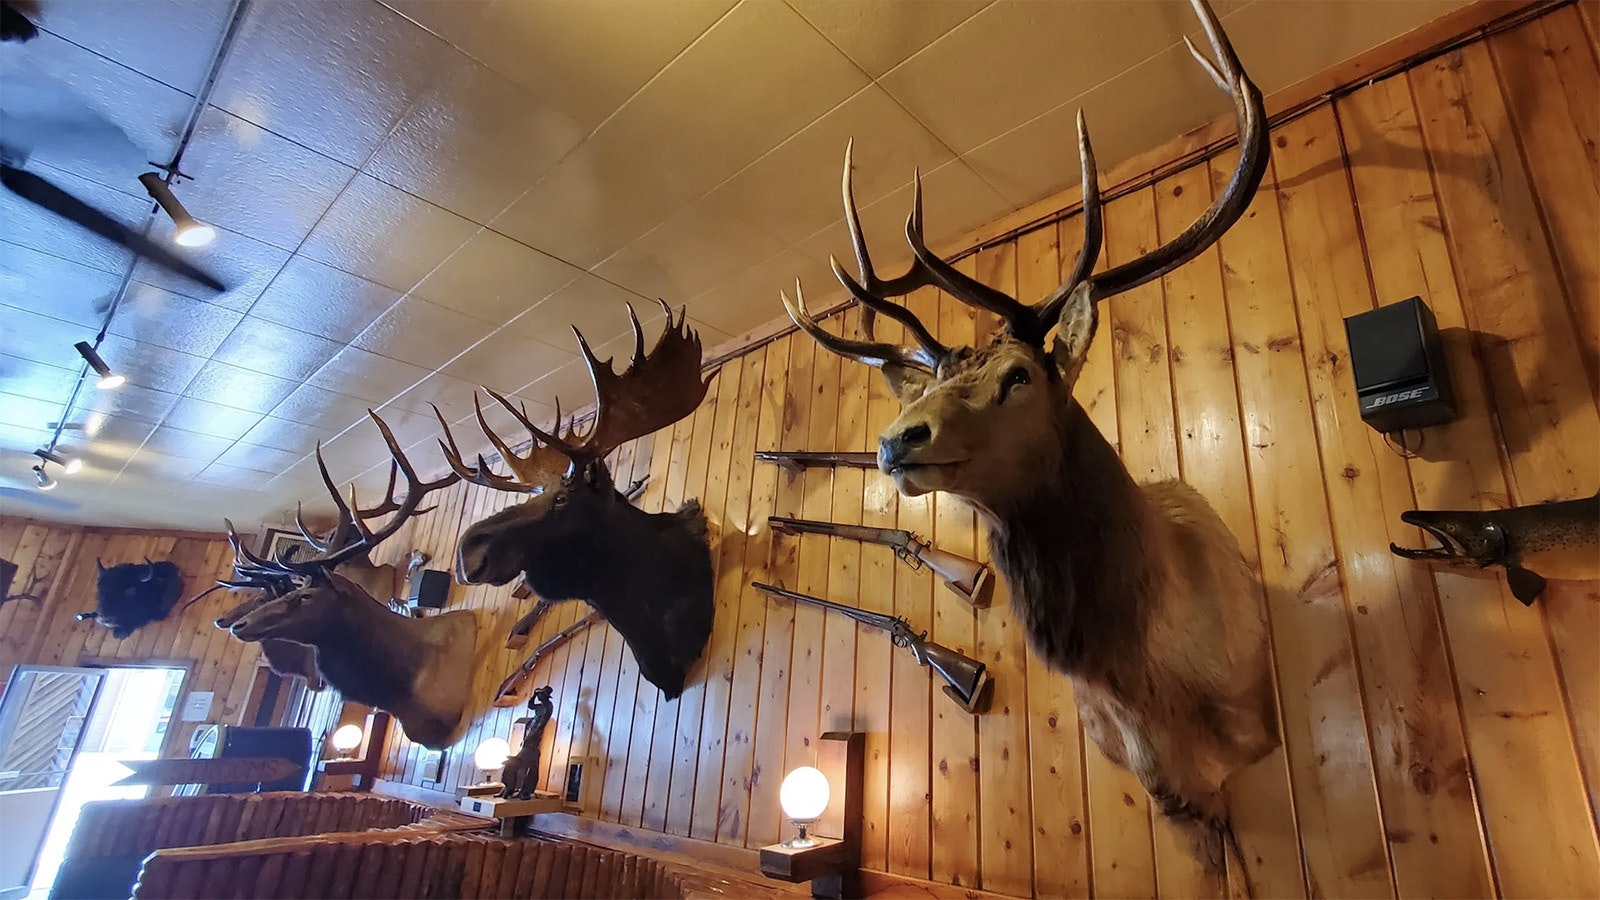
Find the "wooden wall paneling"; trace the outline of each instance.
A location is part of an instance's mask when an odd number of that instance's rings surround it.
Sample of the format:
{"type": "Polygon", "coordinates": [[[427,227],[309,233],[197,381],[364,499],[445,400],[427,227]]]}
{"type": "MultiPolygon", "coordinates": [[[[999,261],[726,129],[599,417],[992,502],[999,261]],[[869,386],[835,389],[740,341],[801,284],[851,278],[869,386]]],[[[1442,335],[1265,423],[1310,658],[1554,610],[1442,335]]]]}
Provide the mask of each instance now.
{"type": "MultiPolygon", "coordinates": [[[[1158,279],[1107,301],[1117,387],[1119,431],[1123,438],[1121,456],[1132,477],[1143,485],[1180,476],[1163,282],[1158,279]]],[[[1206,875],[1190,848],[1188,836],[1165,819],[1141,790],[1135,807],[1149,817],[1158,895],[1165,897],[1217,896],[1225,891],[1222,885],[1207,884],[1206,875]]],[[[1125,263],[1158,247],[1154,186],[1117,200],[1107,214],[1106,247],[1113,264],[1125,263]]]]}
{"type": "MultiPolygon", "coordinates": [[[[691,454],[687,497],[698,498],[707,512],[713,589],[720,583],[721,554],[718,547],[726,532],[727,481],[734,417],[737,410],[741,364],[724,365],[716,374],[701,413],[705,421],[696,433],[696,442],[691,454]]],[[[713,615],[712,631],[696,665],[691,669],[684,693],[677,701],[679,708],[676,736],[672,751],[670,791],[666,811],[666,831],[686,837],[691,830],[699,768],[700,739],[710,681],[717,676],[714,661],[727,640],[725,622],[728,617],[725,602],[714,596],[717,612],[713,615]]]]}
{"type": "MultiPolygon", "coordinates": [[[[1028,691],[1025,642],[1020,621],[1014,615],[1004,580],[995,575],[990,608],[976,611],[975,641],[971,655],[984,663],[995,682],[989,712],[977,718],[979,819],[984,832],[979,847],[983,889],[1022,897],[1033,894],[1032,802],[1029,794],[1028,691]]],[[[1017,244],[1007,243],[981,251],[974,260],[976,279],[1011,296],[1019,296],[1017,244]]],[[[975,338],[984,344],[1001,326],[997,315],[982,315],[975,338]]],[[[973,558],[990,563],[987,528],[980,528],[975,536],[973,558]]],[[[936,584],[935,591],[948,595],[948,588],[936,584]]],[[[1023,302],[1036,302],[1031,294],[1023,302]]]]}
{"type": "MultiPolygon", "coordinates": [[[[1509,457],[1513,502],[1521,504],[1591,495],[1600,481],[1600,427],[1582,363],[1583,351],[1574,330],[1526,175],[1527,165],[1519,158],[1505,99],[1500,93],[1488,47],[1479,42],[1411,72],[1414,91],[1428,113],[1422,125],[1435,175],[1446,232],[1452,246],[1468,323],[1475,329],[1509,457]],[[1479,224],[1469,228],[1466,217],[1479,224]]],[[[1600,712],[1570,704],[1580,757],[1589,775],[1590,821],[1600,800],[1600,712]]],[[[1580,685],[1580,696],[1594,697],[1592,681],[1600,676],[1600,649],[1587,639],[1556,644],[1558,669],[1566,685],[1580,685]]],[[[1559,587],[1541,607],[1556,636],[1591,633],[1584,627],[1596,618],[1585,591],[1570,595],[1559,587]]]]}
{"type": "MultiPolygon", "coordinates": [[[[684,718],[696,719],[694,724],[698,735],[698,691],[688,690],[697,670],[689,673],[684,694],[670,701],[660,696],[658,702],[647,792],[642,821],[643,827],[658,831],[666,831],[668,808],[673,795],[672,780],[679,775],[677,767],[684,718]]],[[[713,381],[704,401],[696,411],[681,469],[669,469],[669,498],[675,508],[689,498],[702,494],[721,385],[721,378],[713,381]]],[[[693,781],[693,762],[691,758],[690,771],[681,775],[693,781]]]]}
{"type": "Polygon", "coordinates": [[[695,749],[697,755],[690,837],[714,842],[719,831],[724,787],[723,767],[730,727],[729,713],[735,662],[734,653],[739,634],[746,545],[754,518],[750,508],[753,455],[756,445],[764,359],[759,355],[749,355],[727,363],[717,377],[725,383],[721,409],[728,421],[720,425],[713,459],[723,461],[708,474],[708,502],[721,512],[714,548],[717,609],[712,638],[704,663],[705,694],[695,749]]]}
{"type": "Polygon", "coordinates": [[[1579,0],[1577,6],[1581,20],[1582,26],[1588,38],[1593,52],[1600,56],[1600,0],[1579,0]]]}
{"type": "MultiPolygon", "coordinates": [[[[642,811],[644,782],[648,770],[650,739],[653,726],[656,700],[660,693],[639,676],[637,660],[625,646],[622,656],[622,667],[619,672],[617,705],[628,724],[618,723],[619,731],[616,740],[624,740],[621,728],[628,729],[623,752],[608,766],[602,810],[615,812],[617,822],[637,826],[642,811]]],[[[649,462],[649,481],[639,505],[647,512],[662,512],[667,486],[667,475],[675,434],[685,423],[681,421],[669,429],[662,429],[653,436],[649,462]]]]}
{"type": "Polygon", "coordinates": [[[1600,233],[1600,149],[1600,76],[1593,51],[1582,33],[1578,8],[1569,5],[1490,38],[1488,46],[1499,81],[1515,142],[1519,146],[1576,329],[1577,350],[1591,395],[1600,401],[1600,256],[1595,253],[1596,238],[1600,233]]]}
{"type": "MultiPolygon", "coordinates": [[[[1089,857],[1084,775],[1083,742],[1070,682],[1065,674],[1054,670],[1023,640],[1023,663],[1027,685],[1027,750],[1034,893],[1043,896],[1089,896],[1089,857]]],[[[1081,216],[1022,236],[1017,241],[1017,298],[1030,304],[1056,288],[1070,273],[1081,236],[1081,216]],[[1064,265],[1060,251],[1062,231],[1069,243],[1064,265]]],[[[1003,578],[995,571],[994,594],[988,616],[1000,610],[1014,617],[1003,578]]]]}
{"type": "MultiPolygon", "coordinates": [[[[786,755],[792,661],[799,650],[795,643],[797,605],[760,595],[766,618],[760,673],[761,689],[758,703],[746,846],[762,846],[776,842],[790,827],[781,814],[778,791],[787,770],[786,755]]],[[[801,334],[787,339],[787,375],[783,383],[782,427],[774,446],[786,450],[809,450],[809,419],[813,395],[812,364],[818,351],[814,342],[801,334]]],[[[766,574],[770,584],[797,585],[800,543],[795,536],[772,534],[768,528],[769,558],[766,574]]],[[[802,514],[805,484],[804,474],[779,470],[772,514],[794,516],[802,514]]],[[[768,369],[783,358],[769,354],[768,369]]]]}
{"type": "MultiPolygon", "coordinates": [[[[975,717],[960,709],[942,691],[929,673],[923,672],[932,686],[933,771],[932,776],[932,880],[981,889],[981,842],[984,838],[979,799],[977,729],[975,717]]],[[[970,605],[943,588],[933,588],[932,640],[970,656],[976,651],[976,618],[970,605]]],[[[932,541],[942,550],[971,558],[975,555],[976,540],[975,515],[970,507],[949,493],[933,494],[934,522],[932,541]]],[[[977,338],[974,308],[941,293],[934,333],[945,346],[972,346],[977,338]]],[[[956,264],[957,269],[970,276],[975,275],[975,257],[967,257],[956,264]]]]}
{"type": "MultiPolygon", "coordinates": [[[[1260,562],[1245,456],[1239,399],[1219,251],[1212,246],[1195,259],[1163,276],[1179,467],[1184,480],[1203,494],[1235,536],[1247,561],[1259,574],[1260,562]]],[[[1281,746],[1266,758],[1235,775],[1227,785],[1231,820],[1249,871],[1228,873],[1236,891],[1243,878],[1258,896],[1296,897],[1305,895],[1305,878],[1295,821],[1287,757],[1281,746]]],[[[1172,240],[1205,212],[1213,199],[1208,169],[1199,165],[1165,179],[1155,187],[1157,230],[1161,241],[1172,240]]],[[[1274,697],[1283,718],[1274,669],[1274,697]]],[[[1265,595],[1256,598],[1265,607],[1265,595]]]]}
{"type": "Polygon", "coordinates": [[[1358,408],[1345,342],[1343,319],[1375,307],[1367,281],[1350,275],[1364,271],[1365,259],[1333,107],[1322,107],[1280,129],[1281,146],[1275,151],[1285,234],[1326,487],[1356,646],[1383,818],[1399,896],[1485,896],[1492,892],[1486,849],[1477,817],[1461,721],[1433,583],[1426,570],[1394,557],[1388,550],[1390,542],[1410,539],[1398,517],[1412,506],[1412,490],[1405,460],[1352,412],[1358,408]]]}
{"type": "MultiPolygon", "coordinates": [[[[1278,658],[1286,740],[1311,893],[1377,895],[1393,893],[1386,847],[1381,831],[1356,666],[1323,488],[1280,220],[1275,176],[1269,171],[1247,214],[1220,241],[1234,347],[1263,571],[1278,658]]],[[[1234,154],[1211,160],[1214,194],[1233,171],[1234,154]]]]}
{"type": "MultiPolygon", "coordinates": [[[[794,632],[789,673],[788,720],[783,769],[778,775],[779,780],[795,768],[815,764],[820,715],[825,639],[830,619],[837,618],[810,604],[794,604],[794,632]]],[[[842,430],[839,416],[841,358],[818,347],[813,354],[808,425],[803,450],[830,451],[839,449],[842,430]]],[[[789,587],[814,596],[828,597],[832,540],[826,536],[799,535],[798,568],[789,587]]],[[[834,495],[844,471],[827,467],[806,469],[802,476],[804,486],[800,514],[803,518],[827,522],[834,514],[834,495]]]]}
{"type": "MultiPolygon", "coordinates": [[[[1134,775],[1110,762],[1084,734],[1084,771],[1090,840],[1091,886],[1096,896],[1158,896],[1151,820],[1145,793],[1134,775]]],[[[1109,305],[1099,309],[1100,322],[1073,393],[1107,441],[1121,453],[1119,376],[1121,372],[1109,305]]],[[[1062,254],[1064,267],[1071,267],[1081,244],[1081,225],[1068,242],[1063,226],[1061,245],[1074,249],[1062,254]]],[[[1097,270],[1109,268],[1115,261],[1109,241],[1103,243],[1097,270]]],[[[1113,220],[1109,208],[1105,220],[1113,220]]]]}
{"type": "MultiPolygon", "coordinates": [[[[934,678],[905,651],[893,650],[890,663],[891,701],[890,733],[888,871],[926,880],[931,875],[932,841],[932,704],[951,702],[933,687],[934,678]]],[[[919,632],[934,630],[933,591],[938,590],[932,579],[897,570],[894,585],[894,613],[919,632]]],[[[933,494],[897,498],[897,525],[939,545],[935,530],[933,494]]],[[[904,298],[906,307],[936,335],[939,319],[939,294],[934,288],[923,288],[904,298]]],[[[881,327],[905,340],[905,330],[879,318],[881,327]]],[[[891,401],[898,416],[898,401],[891,401]]]]}
{"type": "Polygon", "coordinates": [[[112,535],[104,533],[92,533],[87,535],[80,549],[82,563],[71,570],[62,597],[63,602],[52,610],[52,619],[40,657],[61,660],[67,665],[76,665],[87,640],[98,640],[102,626],[93,621],[76,622],[72,619],[76,613],[93,609],[96,595],[97,574],[94,561],[105,559],[111,550],[112,535]]]}
{"type": "MultiPolygon", "coordinates": [[[[564,657],[551,671],[548,681],[553,689],[552,700],[555,706],[552,719],[545,730],[544,737],[549,743],[549,752],[541,755],[541,785],[547,790],[559,792],[563,787],[576,713],[578,696],[584,676],[583,665],[588,650],[584,634],[570,639],[560,648],[564,657]]],[[[570,627],[589,612],[587,603],[570,602],[563,605],[562,628],[570,627]]],[[[524,705],[516,711],[518,717],[531,714],[524,705]]]]}
{"type": "MultiPolygon", "coordinates": [[[[668,788],[671,742],[675,734],[676,702],[665,700],[660,690],[641,676],[637,691],[634,730],[635,741],[630,745],[630,771],[638,771],[637,779],[630,778],[630,791],[637,795],[632,803],[624,803],[624,821],[633,821],[658,831],[664,819],[666,792],[668,788]]],[[[698,411],[675,424],[671,444],[663,449],[667,455],[662,494],[658,495],[662,512],[676,509],[683,500],[689,450],[699,415],[698,411]]]]}
{"type": "MultiPolygon", "coordinates": [[[[740,616],[733,660],[733,671],[716,838],[717,842],[744,845],[751,829],[753,788],[759,780],[757,734],[767,737],[769,747],[781,747],[782,734],[771,734],[780,729],[787,710],[758,710],[771,679],[768,663],[775,669],[786,666],[788,647],[783,647],[783,660],[763,655],[768,631],[769,603],[765,596],[749,586],[752,580],[771,579],[772,534],[765,521],[776,503],[781,470],[771,463],[756,463],[752,460],[747,539],[736,607],[740,616]]],[[[746,366],[746,381],[754,368],[761,370],[757,405],[751,414],[756,421],[756,437],[752,450],[779,448],[785,424],[789,339],[785,338],[766,346],[760,366],[746,366]]]]}
{"type": "MultiPolygon", "coordinates": [[[[858,725],[855,711],[856,663],[861,642],[882,638],[845,616],[831,614],[824,616],[824,632],[821,650],[821,692],[816,734],[837,731],[866,730],[858,725]]],[[[866,450],[868,440],[866,419],[868,403],[867,378],[871,369],[850,360],[840,359],[836,449],[842,451],[866,450]]],[[[858,607],[862,606],[862,543],[855,541],[830,538],[826,583],[820,597],[858,607]]],[[[844,524],[861,524],[864,488],[868,473],[862,469],[839,467],[834,472],[832,513],[826,520],[844,524]]]]}
{"type": "MultiPolygon", "coordinates": [[[[893,654],[897,652],[887,635],[865,627],[858,632],[856,645],[854,713],[855,729],[865,733],[863,788],[862,868],[886,872],[889,867],[888,842],[891,751],[893,654]]],[[[860,548],[860,584],[857,602],[864,610],[893,616],[899,563],[889,547],[864,543],[860,548]]],[[[858,389],[866,399],[866,411],[856,450],[876,450],[878,438],[898,415],[898,406],[880,375],[864,365],[849,364],[864,377],[858,389]]],[[[897,493],[891,478],[871,470],[863,472],[862,525],[884,528],[896,528],[897,493]]],[[[876,333],[883,340],[904,341],[903,327],[880,318],[876,333]]],[[[903,574],[911,578],[927,578],[906,568],[903,574]]]]}
{"type": "Polygon", "coordinates": [[[57,529],[19,519],[0,520],[0,557],[11,561],[18,566],[11,589],[14,595],[30,593],[40,596],[38,600],[12,599],[0,605],[0,684],[8,682],[12,668],[23,656],[46,605],[53,601],[51,593],[59,564],[51,565],[45,546],[54,537],[57,547],[64,549],[67,542],[82,534],[78,530],[57,529]]]}

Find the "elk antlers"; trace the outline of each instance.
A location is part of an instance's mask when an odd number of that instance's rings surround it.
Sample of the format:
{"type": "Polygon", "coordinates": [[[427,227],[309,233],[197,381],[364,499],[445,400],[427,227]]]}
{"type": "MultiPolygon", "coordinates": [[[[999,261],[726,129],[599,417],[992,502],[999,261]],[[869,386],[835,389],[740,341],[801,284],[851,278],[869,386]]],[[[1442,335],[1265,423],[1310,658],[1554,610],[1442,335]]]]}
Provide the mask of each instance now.
{"type": "Polygon", "coordinates": [[[578,328],[573,328],[596,394],[594,424],[580,439],[574,421],[563,422],[558,398],[553,433],[535,427],[524,408],[515,407],[504,396],[486,387],[485,391],[534,437],[526,455],[518,456],[487,423],[476,395],[473,400],[478,424],[512,471],[511,477],[494,474],[481,454],[475,467],[466,464],[441,413],[434,408],[445,437],[439,443],[453,472],[462,479],[502,491],[537,494],[556,483],[562,476],[603,458],[621,444],[653,432],[692,413],[704,398],[710,384],[699,377],[702,349],[699,335],[687,326],[686,309],[675,314],[663,301],[658,301],[666,315],[666,329],[647,355],[643,330],[631,304],[626,305],[634,337],[634,351],[628,368],[619,374],[614,369],[611,360],[599,361],[578,328]]]}
{"type": "Polygon", "coordinates": [[[795,324],[831,352],[876,367],[891,365],[935,371],[950,353],[911,312],[887,299],[926,286],[935,286],[964,303],[999,314],[1014,338],[1041,347],[1073,290],[1087,279],[1092,297],[1097,301],[1125,292],[1188,262],[1216,241],[1244,212],[1264,176],[1270,153],[1265,111],[1260,92],[1250,80],[1206,0],[1191,0],[1218,61],[1212,63],[1185,37],[1190,52],[1214,82],[1233,98],[1241,155],[1228,186],[1206,212],[1185,231],[1158,249],[1096,275],[1089,275],[1100,250],[1103,227],[1096,165],[1081,111],[1078,117],[1079,150],[1082,169],[1084,242],[1071,273],[1056,290],[1029,306],[964,274],[928,250],[923,236],[920,172],[914,178],[913,209],[906,223],[906,237],[915,257],[907,272],[888,281],[877,277],[872,268],[852,193],[852,147],[847,144],[842,189],[847,223],[861,275],[859,281],[851,277],[836,260],[830,260],[835,275],[862,307],[863,341],[829,334],[808,311],[797,282],[795,300],[780,292],[784,307],[795,324]],[[886,314],[906,327],[919,346],[898,346],[875,341],[873,327],[876,313],[886,314]]]}

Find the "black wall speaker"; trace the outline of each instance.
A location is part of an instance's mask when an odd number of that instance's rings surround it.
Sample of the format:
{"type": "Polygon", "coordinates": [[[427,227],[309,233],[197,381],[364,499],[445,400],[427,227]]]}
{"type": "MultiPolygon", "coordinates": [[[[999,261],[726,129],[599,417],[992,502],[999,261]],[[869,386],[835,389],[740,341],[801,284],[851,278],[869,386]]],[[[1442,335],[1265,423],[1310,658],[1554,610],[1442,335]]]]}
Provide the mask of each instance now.
{"type": "Polygon", "coordinates": [[[414,608],[439,609],[445,607],[448,597],[450,575],[446,571],[427,569],[420,569],[411,578],[408,605],[414,608]]]}
{"type": "Polygon", "coordinates": [[[1433,313],[1418,296],[1344,319],[1351,363],[1362,419],[1373,428],[1384,433],[1421,428],[1453,421],[1456,414],[1442,347],[1433,313]]]}

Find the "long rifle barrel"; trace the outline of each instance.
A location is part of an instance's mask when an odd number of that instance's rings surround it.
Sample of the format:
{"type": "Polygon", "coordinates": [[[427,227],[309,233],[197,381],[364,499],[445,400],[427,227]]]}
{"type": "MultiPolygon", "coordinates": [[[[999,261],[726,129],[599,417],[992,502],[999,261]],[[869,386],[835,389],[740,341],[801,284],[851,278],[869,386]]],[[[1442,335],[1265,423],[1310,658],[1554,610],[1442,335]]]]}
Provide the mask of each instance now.
{"type": "Polygon", "coordinates": [[[752,586],[766,593],[796,601],[809,603],[839,612],[863,623],[886,629],[892,629],[899,620],[891,616],[871,612],[806,594],[787,590],[776,586],[758,582],[751,582],[752,586]]]}
{"type": "Polygon", "coordinates": [[[493,704],[498,707],[514,706],[521,698],[521,691],[526,681],[536,667],[543,654],[559,646],[584,629],[601,621],[602,617],[596,611],[591,613],[554,635],[539,646],[529,656],[497,689],[493,704]]]}
{"type": "Polygon", "coordinates": [[[877,469],[877,455],[872,452],[775,451],[755,451],[755,459],[773,462],[793,472],[806,468],[829,467],[839,466],[868,469],[877,469]]]}

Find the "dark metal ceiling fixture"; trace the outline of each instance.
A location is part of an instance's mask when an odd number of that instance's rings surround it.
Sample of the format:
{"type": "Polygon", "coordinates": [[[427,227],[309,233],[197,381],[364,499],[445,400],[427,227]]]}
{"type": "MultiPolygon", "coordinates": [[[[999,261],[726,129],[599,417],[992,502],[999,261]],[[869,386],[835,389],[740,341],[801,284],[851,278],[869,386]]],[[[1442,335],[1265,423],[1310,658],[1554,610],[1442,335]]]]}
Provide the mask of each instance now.
{"type": "Polygon", "coordinates": [[[96,348],[87,342],[81,341],[75,344],[75,348],[83,359],[96,373],[99,377],[96,386],[102,389],[114,389],[124,384],[126,380],[124,376],[115,373],[99,355],[96,348]]]}
{"type": "Polygon", "coordinates": [[[36,479],[38,490],[47,491],[54,489],[57,485],[56,480],[46,473],[41,464],[32,467],[36,479]]]}
{"type": "Polygon", "coordinates": [[[75,457],[68,457],[58,452],[51,446],[34,451],[34,455],[41,459],[40,469],[44,463],[53,463],[61,467],[64,474],[69,475],[75,474],[82,469],[82,461],[75,457]]]}
{"type": "Polygon", "coordinates": [[[175,226],[173,237],[174,242],[184,247],[200,247],[208,245],[215,239],[216,233],[213,227],[194,218],[174,195],[169,185],[157,172],[147,172],[138,177],[150,195],[171,218],[175,226]]]}

